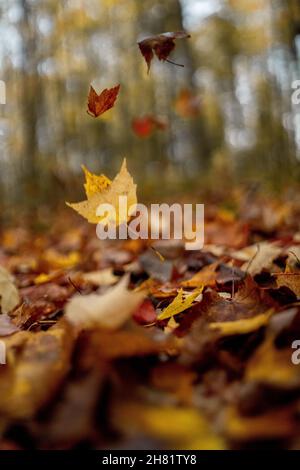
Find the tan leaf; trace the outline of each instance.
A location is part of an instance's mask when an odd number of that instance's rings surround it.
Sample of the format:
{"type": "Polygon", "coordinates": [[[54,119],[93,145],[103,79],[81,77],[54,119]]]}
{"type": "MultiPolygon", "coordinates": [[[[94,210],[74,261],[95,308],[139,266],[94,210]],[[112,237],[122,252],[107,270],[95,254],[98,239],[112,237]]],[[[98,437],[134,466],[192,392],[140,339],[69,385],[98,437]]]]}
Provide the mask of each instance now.
{"type": "Polygon", "coordinates": [[[254,276],[261,273],[263,269],[267,269],[270,268],[273,262],[281,253],[282,249],[274,244],[268,242],[264,242],[252,247],[254,248],[252,250],[253,255],[242,267],[243,270],[254,276]]]}
{"type": "Polygon", "coordinates": [[[121,327],[130,317],[143,300],[145,296],[145,292],[136,292],[127,290],[128,281],[128,277],[124,276],[120,282],[103,295],[95,294],[91,294],[84,296],[74,296],[67,305],[65,316],[68,321],[77,327],[82,328],[86,328],[99,327],[113,330],[121,327]]]}
{"type": "Polygon", "coordinates": [[[18,290],[15,285],[13,279],[11,275],[4,267],[0,266],[0,285],[1,307],[1,313],[8,313],[12,310],[19,304],[20,300],[18,290]]]}

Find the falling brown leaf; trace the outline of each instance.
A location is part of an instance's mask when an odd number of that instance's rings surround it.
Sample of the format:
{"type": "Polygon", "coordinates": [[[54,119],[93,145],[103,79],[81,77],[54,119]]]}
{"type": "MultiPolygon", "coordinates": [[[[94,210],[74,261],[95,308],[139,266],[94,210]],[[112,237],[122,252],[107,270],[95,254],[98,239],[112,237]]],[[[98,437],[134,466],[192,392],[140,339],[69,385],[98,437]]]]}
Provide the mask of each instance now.
{"type": "Polygon", "coordinates": [[[88,98],[88,114],[94,117],[98,117],[99,116],[113,107],[117,98],[119,92],[120,84],[110,89],[105,89],[98,95],[94,88],[91,85],[88,98]]]}
{"type": "MultiPolygon", "coordinates": [[[[174,62],[169,61],[168,57],[175,47],[175,40],[178,39],[190,38],[190,35],[184,31],[180,31],[176,32],[169,32],[150,37],[138,42],[138,45],[143,56],[144,57],[148,67],[148,73],[149,73],[152,60],[155,54],[159,60],[167,61],[172,63],[174,62]]],[[[175,64],[175,65],[183,66],[179,64],[175,64]]]]}

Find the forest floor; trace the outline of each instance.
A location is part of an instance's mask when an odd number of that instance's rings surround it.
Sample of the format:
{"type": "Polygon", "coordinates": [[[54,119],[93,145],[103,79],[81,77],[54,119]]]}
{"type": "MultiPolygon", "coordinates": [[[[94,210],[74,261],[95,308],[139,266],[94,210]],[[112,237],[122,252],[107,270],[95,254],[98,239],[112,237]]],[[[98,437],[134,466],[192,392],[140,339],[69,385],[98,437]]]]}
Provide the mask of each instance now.
{"type": "Polygon", "coordinates": [[[282,203],[267,199],[246,202],[236,212],[210,205],[206,210],[205,247],[198,251],[185,251],[182,242],[129,240],[114,242],[97,240],[95,229],[67,210],[56,217],[55,225],[41,234],[22,227],[14,227],[2,231],[0,254],[0,289],[1,293],[0,338],[6,349],[6,364],[0,365],[0,407],[1,449],[65,449],[82,447],[100,449],[211,449],[267,447],[300,448],[300,294],[300,205],[293,201],[282,203]]]}

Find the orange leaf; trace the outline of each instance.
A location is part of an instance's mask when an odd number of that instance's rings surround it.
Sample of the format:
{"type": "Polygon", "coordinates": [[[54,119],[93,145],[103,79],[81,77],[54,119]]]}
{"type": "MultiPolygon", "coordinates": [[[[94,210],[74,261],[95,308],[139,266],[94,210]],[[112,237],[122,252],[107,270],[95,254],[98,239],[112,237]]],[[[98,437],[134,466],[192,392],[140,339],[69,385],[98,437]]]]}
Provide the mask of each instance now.
{"type": "Polygon", "coordinates": [[[175,110],[178,115],[184,118],[192,118],[198,116],[200,110],[200,106],[198,97],[193,95],[189,89],[182,89],[179,93],[176,99],[175,104],[175,110]]]}
{"type": "Polygon", "coordinates": [[[88,108],[87,113],[94,117],[97,117],[113,107],[119,92],[120,84],[110,89],[105,89],[98,95],[94,88],[91,85],[88,98],[88,108]]]}
{"type": "MultiPolygon", "coordinates": [[[[137,43],[143,56],[144,57],[148,67],[148,73],[149,73],[152,60],[155,54],[159,60],[168,61],[168,57],[175,47],[175,39],[181,39],[190,37],[190,35],[184,31],[180,31],[176,32],[169,32],[147,38],[137,43]]],[[[183,66],[184,65],[172,63],[175,65],[183,66]]]]}

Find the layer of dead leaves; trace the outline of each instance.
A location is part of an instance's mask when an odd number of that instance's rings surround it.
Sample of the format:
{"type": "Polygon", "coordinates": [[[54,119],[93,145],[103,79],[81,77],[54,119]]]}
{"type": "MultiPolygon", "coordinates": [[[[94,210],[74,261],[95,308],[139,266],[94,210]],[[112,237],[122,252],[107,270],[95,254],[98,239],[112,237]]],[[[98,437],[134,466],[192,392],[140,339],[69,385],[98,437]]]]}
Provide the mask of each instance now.
{"type": "MultiPolygon", "coordinates": [[[[24,228],[8,229],[2,232],[0,255],[1,270],[0,289],[1,298],[0,339],[6,347],[6,364],[0,365],[0,410],[1,448],[33,448],[62,449],[83,446],[90,448],[161,449],[216,449],[273,446],[287,448],[300,448],[300,366],[292,363],[293,343],[300,338],[300,243],[299,210],[295,203],[273,206],[265,201],[252,204],[235,214],[213,207],[207,211],[205,248],[200,251],[186,252],[180,242],[123,241],[113,243],[98,240],[92,226],[82,225],[68,213],[58,218],[49,233],[34,235],[24,228]]],[[[85,169],[87,198],[92,198],[98,182],[85,169]]],[[[103,177],[101,191],[113,184],[103,177]]]]}

